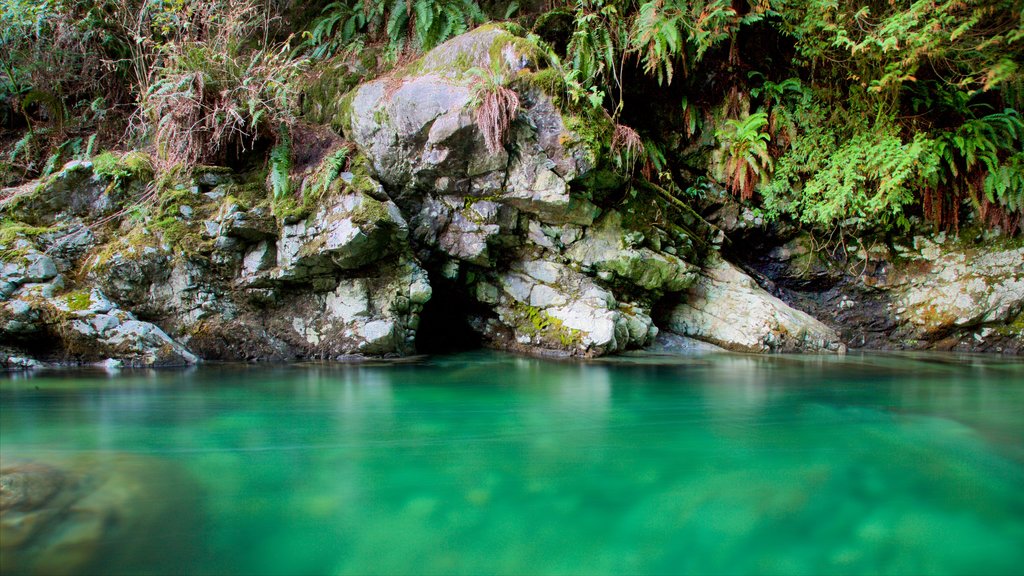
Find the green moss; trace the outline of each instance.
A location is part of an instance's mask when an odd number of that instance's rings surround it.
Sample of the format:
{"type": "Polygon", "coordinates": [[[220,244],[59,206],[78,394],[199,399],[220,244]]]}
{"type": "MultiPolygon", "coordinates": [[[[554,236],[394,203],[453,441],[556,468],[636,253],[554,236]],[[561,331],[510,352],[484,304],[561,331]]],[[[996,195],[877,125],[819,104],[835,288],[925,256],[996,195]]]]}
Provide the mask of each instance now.
{"type": "Polygon", "coordinates": [[[11,245],[20,237],[26,237],[30,238],[57,230],[57,227],[48,227],[32,226],[25,223],[7,219],[2,219],[0,222],[0,245],[7,246],[11,245]]]}
{"type": "Polygon", "coordinates": [[[583,114],[563,114],[563,120],[568,133],[563,136],[561,144],[568,148],[579,145],[583,147],[587,152],[591,163],[596,166],[601,164],[601,161],[607,157],[611,149],[611,142],[614,130],[611,120],[603,111],[583,114]]]}
{"type": "Polygon", "coordinates": [[[504,52],[510,47],[516,59],[524,59],[528,68],[537,69],[544,60],[545,56],[538,46],[529,40],[512,34],[506,31],[496,36],[489,49],[490,68],[496,72],[503,72],[507,70],[507,64],[504,52]]]}
{"type": "Polygon", "coordinates": [[[312,124],[326,124],[345,132],[345,126],[349,121],[347,117],[350,110],[351,100],[339,99],[337,95],[349,93],[364,79],[364,75],[351,70],[345,57],[337,57],[319,66],[308,75],[301,89],[302,96],[301,115],[312,124]]]}
{"type": "Polygon", "coordinates": [[[65,301],[68,307],[69,311],[74,312],[88,309],[92,302],[90,293],[85,291],[77,291],[64,295],[65,301]]]}
{"type": "Polygon", "coordinates": [[[363,193],[360,204],[354,211],[352,215],[353,222],[360,224],[366,224],[387,221],[390,217],[386,205],[382,202],[363,193]]]}
{"type": "Polygon", "coordinates": [[[356,93],[357,91],[353,89],[346,93],[338,102],[338,110],[331,123],[331,125],[340,130],[347,138],[351,138],[352,130],[353,107],[356,93]]]}
{"type": "Polygon", "coordinates": [[[999,334],[1004,336],[1020,338],[1024,333],[1024,312],[1021,312],[1011,321],[1005,324],[995,327],[995,331],[999,334]]]}
{"type": "Polygon", "coordinates": [[[523,28],[490,23],[479,27],[470,33],[477,38],[494,31],[498,32],[489,44],[479,43],[475,46],[469,43],[461,43],[451,46],[441,45],[420,58],[393,72],[394,78],[407,78],[430,73],[441,75],[459,81],[464,80],[478,72],[482,68],[489,68],[492,73],[503,74],[509,71],[503,52],[510,46],[516,57],[525,59],[528,67],[536,69],[545,59],[543,51],[534,43],[518,34],[523,28]]]}
{"type": "Polygon", "coordinates": [[[144,181],[152,178],[154,173],[152,159],[146,153],[135,151],[119,156],[109,151],[92,158],[93,171],[97,176],[109,179],[116,185],[122,185],[131,179],[144,181]]]}
{"type": "Polygon", "coordinates": [[[202,221],[211,218],[220,205],[206,196],[195,192],[188,182],[181,179],[182,172],[178,179],[164,182],[158,190],[158,200],[149,227],[155,232],[159,233],[165,243],[171,247],[175,255],[184,256],[211,251],[214,241],[202,237],[202,221]],[[187,218],[184,213],[190,211],[191,215],[187,218]]]}
{"type": "Polygon", "coordinates": [[[158,248],[158,242],[144,227],[139,226],[130,230],[127,234],[119,236],[114,241],[102,246],[93,258],[85,260],[85,267],[96,269],[103,269],[117,254],[128,253],[141,255],[146,247],[158,248]]]}
{"type": "Polygon", "coordinates": [[[570,348],[579,345],[582,341],[582,332],[565,326],[561,320],[551,316],[544,310],[518,301],[513,301],[512,308],[516,330],[531,337],[539,336],[550,345],[560,345],[564,348],[570,348]]]}
{"type": "Polygon", "coordinates": [[[282,198],[273,198],[271,205],[271,211],[277,219],[283,222],[294,222],[302,219],[308,216],[312,211],[312,207],[298,200],[293,196],[290,195],[282,198]]]}
{"type": "Polygon", "coordinates": [[[544,94],[550,97],[565,108],[566,87],[566,83],[562,74],[557,70],[553,68],[548,68],[534,72],[527,71],[519,75],[519,79],[523,84],[537,89],[544,94]]]}
{"type": "Polygon", "coordinates": [[[268,196],[267,191],[263,182],[248,182],[241,184],[235,184],[229,185],[224,189],[225,195],[222,204],[235,204],[246,210],[251,209],[265,202],[268,196]]]}

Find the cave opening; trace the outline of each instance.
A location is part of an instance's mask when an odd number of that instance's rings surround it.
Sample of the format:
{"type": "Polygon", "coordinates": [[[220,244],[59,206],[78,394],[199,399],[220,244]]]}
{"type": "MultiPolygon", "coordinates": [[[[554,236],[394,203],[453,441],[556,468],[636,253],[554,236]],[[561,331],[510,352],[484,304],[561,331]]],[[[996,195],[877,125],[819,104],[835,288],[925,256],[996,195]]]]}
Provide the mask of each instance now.
{"type": "Polygon", "coordinates": [[[474,314],[477,303],[466,291],[465,286],[458,282],[448,279],[438,270],[428,270],[428,277],[433,290],[431,298],[424,306],[420,314],[420,321],[416,339],[416,349],[421,354],[445,354],[480,349],[483,345],[483,340],[480,334],[470,326],[470,319],[474,314]]]}

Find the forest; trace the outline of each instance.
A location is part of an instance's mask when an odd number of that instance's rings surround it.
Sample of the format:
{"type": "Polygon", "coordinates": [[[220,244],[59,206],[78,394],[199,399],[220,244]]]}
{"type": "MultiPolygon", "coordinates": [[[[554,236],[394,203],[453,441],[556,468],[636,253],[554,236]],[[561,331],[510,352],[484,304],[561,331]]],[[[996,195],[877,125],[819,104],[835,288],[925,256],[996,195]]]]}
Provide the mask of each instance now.
{"type": "MultiPolygon", "coordinates": [[[[697,204],[705,194],[726,190],[769,221],[782,219],[822,234],[871,235],[904,233],[916,227],[952,231],[971,225],[1019,234],[1024,206],[1024,124],[1020,111],[1024,102],[1024,5],[1018,0],[940,0],[843,2],[832,0],[636,0],[518,1],[428,0],[297,2],[286,0],[3,0],[0,15],[0,180],[5,187],[52,174],[72,159],[95,159],[96,171],[126,177],[134,170],[152,170],[157,176],[193,166],[219,165],[264,172],[276,195],[294,195],[286,180],[293,145],[306,124],[333,124],[331,103],[356,84],[391,73],[450,38],[488,22],[497,22],[539,46],[534,77],[566,108],[615,128],[597,137],[627,183],[623,194],[656,193],[672,203],[697,204]],[[135,163],[113,161],[129,150],[146,151],[135,163]]],[[[479,71],[482,85],[478,120],[495,144],[515,116],[517,75],[479,71]]]]}

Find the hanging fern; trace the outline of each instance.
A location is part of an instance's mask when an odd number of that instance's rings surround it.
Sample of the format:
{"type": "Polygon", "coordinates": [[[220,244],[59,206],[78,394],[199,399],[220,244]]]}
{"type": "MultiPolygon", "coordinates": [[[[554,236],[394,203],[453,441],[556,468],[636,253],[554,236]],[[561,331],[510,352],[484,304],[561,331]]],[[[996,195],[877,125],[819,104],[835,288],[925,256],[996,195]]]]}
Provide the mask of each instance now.
{"type": "Polygon", "coordinates": [[[288,196],[291,191],[290,173],[292,165],[290,137],[286,130],[282,129],[278,143],[271,151],[269,161],[269,172],[268,177],[274,198],[279,200],[288,196]]]}

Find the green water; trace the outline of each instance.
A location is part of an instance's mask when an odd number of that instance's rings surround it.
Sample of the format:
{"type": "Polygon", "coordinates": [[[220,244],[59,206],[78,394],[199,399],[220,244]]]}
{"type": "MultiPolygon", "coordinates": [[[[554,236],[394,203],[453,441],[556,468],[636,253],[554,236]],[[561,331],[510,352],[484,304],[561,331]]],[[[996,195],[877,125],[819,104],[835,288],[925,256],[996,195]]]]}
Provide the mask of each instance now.
{"type": "MultiPolygon", "coordinates": [[[[99,466],[128,454],[173,464],[197,483],[194,527],[140,534],[151,546],[176,548],[173,562],[141,567],[156,572],[215,574],[319,574],[498,573],[502,574],[747,573],[1020,574],[1024,569],[1024,361],[1001,358],[880,355],[848,358],[711,356],[669,360],[644,358],[585,364],[544,361],[481,352],[394,365],[255,367],[206,367],[190,371],[49,374],[0,380],[0,457],[79,460],[99,466]]],[[[181,488],[155,481],[148,497],[159,498],[181,488]]]]}

